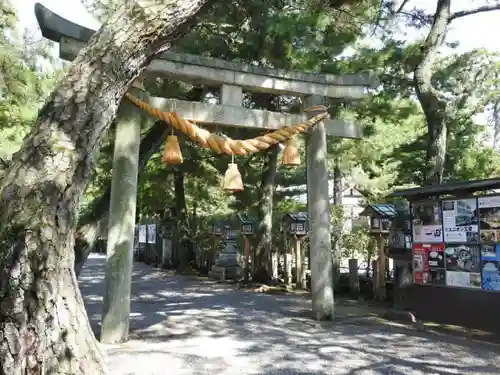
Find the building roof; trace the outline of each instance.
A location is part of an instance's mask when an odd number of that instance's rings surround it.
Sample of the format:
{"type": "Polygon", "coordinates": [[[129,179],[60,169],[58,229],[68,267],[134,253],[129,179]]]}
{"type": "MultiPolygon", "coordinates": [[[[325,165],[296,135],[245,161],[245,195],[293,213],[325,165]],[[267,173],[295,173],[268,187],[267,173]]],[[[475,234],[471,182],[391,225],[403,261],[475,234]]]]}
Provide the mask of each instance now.
{"type": "Polygon", "coordinates": [[[306,221],[308,220],[308,216],[307,212],[297,212],[295,213],[287,213],[284,217],[283,219],[287,219],[287,218],[294,221],[306,221]]]}
{"type": "Polygon", "coordinates": [[[391,219],[395,217],[396,216],[396,212],[394,208],[394,205],[390,204],[370,204],[365,207],[365,209],[358,215],[361,216],[377,216],[383,218],[387,218],[391,219]]]}
{"type": "Polygon", "coordinates": [[[487,179],[462,182],[451,182],[443,184],[438,184],[401,190],[396,191],[390,194],[389,197],[402,197],[410,199],[408,200],[413,200],[421,198],[446,195],[451,195],[459,193],[471,193],[496,189],[500,188],[500,178],[494,178],[490,179],[487,179]]]}
{"type": "Polygon", "coordinates": [[[241,223],[255,223],[257,220],[254,218],[246,214],[238,214],[238,217],[241,223]]]}

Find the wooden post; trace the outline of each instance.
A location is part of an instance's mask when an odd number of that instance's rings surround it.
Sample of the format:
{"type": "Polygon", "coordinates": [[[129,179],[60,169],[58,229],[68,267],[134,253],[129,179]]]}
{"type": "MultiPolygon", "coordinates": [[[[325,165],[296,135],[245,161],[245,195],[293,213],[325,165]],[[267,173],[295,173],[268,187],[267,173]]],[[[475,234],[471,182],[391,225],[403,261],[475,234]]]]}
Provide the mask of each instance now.
{"type": "Polygon", "coordinates": [[[284,280],[286,285],[290,287],[292,280],[292,254],[291,249],[286,249],[284,256],[284,280]]]}
{"type": "Polygon", "coordinates": [[[278,269],[279,257],[280,253],[276,251],[273,251],[271,254],[272,268],[272,278],[273,280],[277,280],[278,278],[278,269]]]}
{"type": "MultiPolygon", "coordinates": [[[[101,330],[101,342],[109,344],[123,342],[128,339],[129,325],[131,285],[136,209],[137,185],[139,151],[141,138],[141,111],[127,100],[123,100],[116,123],[116,131],[113,162],[113,169],[109,216],[106,269],[106,285],[101,330]]],[[[146,95],[138,89],[131,89],[132,94],[144,100],[146,95]]]]}
{"type": "Polygon", "coordinates": [[[355,298],[358,298],[360,289],[359,282],[358,263],[358,259],[352,258],[348,260],[349,270],[349,291],[351,296],[355,298]]]}
{"type": "MultiPolygon", "coordinates": [[[[306,140],[306,146],[307,164],[306,168],[307,178],[307,200],[310,229],[310,256],[312,307],[313,315],[317,320],[334,319],[334,306],[332,250],[330,234],[330,213],[328,183],[327,152],[326,134],[324,123],[320,122],[309,131],[306,140]]],[[[305,107],[323,104],[323,98],[316,96],[305,97],[305,107]]],[[[315,115],[319,112],[309,111],[308,118],[315,115]]]]}
{"type": "Polygon", "coordinates": [[[299,240],[295,235],[292,239],[292,244],[293,250],[295,257],[295,263],[296,269],[295,278],[296,288],[298,289],[302,289],[303,287],[301,275],[302,275],[302,262],[300,248],[300,242],[299,240]]]}
{"type": "Polygon", "coordinates": [[[250,241],[247,235],[244,235],[244,281],[247,282],[249,281],[250,265],[250,241]]]}
{"type": "Polygon", "coordinates": [[[378,239],[378,263],[377,261],[378,269],[377,275],[378,277],[378,287],[377,298],[382,301],[386,299],[386,258],[384,249],[385,245],[385,237],[381,234],[379,234],[378,239]]]}
{"type": "Polygon", "coordinates": [[[306,256],[306,247],[302,246],[302,242],[299,241],[300,250],[301,258],[301,279],[302,287],[303,289],[307,289],[307,276],[306,278],[308,267],[308,259],[306,256]]]}
{"type": "Polygon", "coordinates": [[[293,242],[295,251],[296,263],[296,289],[306,289],[306,262],[304,249],[301,245],[300,237],[294,237],[293,242]]]}
{"type": "Polygon", "coordinates": [[[373,274],[372,277],[373,289],[373,293],[374,299],[377,299],[378,292],[379,288],[378,263],[378,259],[377,259],[373,261],[372,262],[372,270],[373,274]]]}

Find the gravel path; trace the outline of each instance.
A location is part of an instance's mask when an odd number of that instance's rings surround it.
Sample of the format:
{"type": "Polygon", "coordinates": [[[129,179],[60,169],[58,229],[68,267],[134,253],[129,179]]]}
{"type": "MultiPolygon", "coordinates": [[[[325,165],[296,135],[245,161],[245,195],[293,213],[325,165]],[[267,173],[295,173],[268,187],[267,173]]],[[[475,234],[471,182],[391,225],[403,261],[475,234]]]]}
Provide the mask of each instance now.
{"type": "MultiPolygon", "coordinates": [[[[500,374],[500,349],[492,345],[473,343],[459,338],[417,333],[413,331],[379,325],[358,325],[348,319],[332,324],[315,324],[292,318],[291,310],[304,308],[304,300],[296,297],[274,296],[238,291],[232,286],[205,281],[190,280],[180,276],[166,276],[141,263],[135,263],[132,290],[131,339],[127,344],[105,347],[113,374],[132,375],[251,375],[277,375],[281,374],[306,375],[380,375],[415,375],[426,374],[445,375],[500,374]]],[[[81,285],[92,326],[98,331],[104,285],[103,268],[105,257],[97,255],[91,255],[81,276],[81,285]]]]}

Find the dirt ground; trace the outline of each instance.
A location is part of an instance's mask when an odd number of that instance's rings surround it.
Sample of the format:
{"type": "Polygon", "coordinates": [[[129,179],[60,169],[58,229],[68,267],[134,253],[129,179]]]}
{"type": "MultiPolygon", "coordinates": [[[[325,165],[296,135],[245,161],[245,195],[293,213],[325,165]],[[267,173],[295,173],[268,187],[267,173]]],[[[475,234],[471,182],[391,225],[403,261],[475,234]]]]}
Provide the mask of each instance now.
{"type": "MultiPolygon", "coordinates": [[[[500,374],[500,346],[472,340],[458,329],[446,331],[444,327],[433,327],[429,322],[425,332],[387,315],[384,308],[346,300],[337,304],[335,321],[318,323],[308,318],[309,300],[305,295],[284,295],[257,293],[237,289],[236,285],[222,284],[192,277],[168,275],[141,263],[135,263],[132,288],[131,323],[131,340],[124,344],[104,347],[113,373],[128,375],[161,375],[165,374],[188,375],[236,375],[306,374],[365,375],[383,374],[400,375],[434,374],[439,375],[500,374]]],[[[93,328],[98,334],[104,286],[104,256],[93,254],[89,259],[80,278],[82,292],[93,328]]]]}

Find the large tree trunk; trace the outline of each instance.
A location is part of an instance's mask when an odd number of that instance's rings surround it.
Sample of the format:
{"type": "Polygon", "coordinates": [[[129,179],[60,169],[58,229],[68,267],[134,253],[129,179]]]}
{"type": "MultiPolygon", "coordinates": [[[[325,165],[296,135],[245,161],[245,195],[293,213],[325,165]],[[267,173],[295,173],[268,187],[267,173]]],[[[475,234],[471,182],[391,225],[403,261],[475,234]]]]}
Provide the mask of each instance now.
{"type": "Polygon", "coordinates": [[[176,166],[174,169],[174,189],[175,203],[177,218],[178,240],[178,250],[179,270],[185,270],[192,259],[191,252],[192,254],[192,242],[189,237],[189,228],[187,216],[187,208],[185,190],[185,176],[181,166],[176,166]]]}
{"type": "Polygon", "coordinates": [[[209,0],[163,1],[143,0],[139,2],[129,0],[113,15],[93,37],[71,65],[65,78],[52,94],[42,109],[29,135],[25,138],[22,149],[14,155],[10,167],[0,183],[0,242],[2,249],[0,260],[0,373],[8,375],[43,374],[107,374],[107,369],[90,328],[74,272],[74,246],[78,207],[92,168],[92,153],[101,146],[103,135],[115,117],[120,101],[132,83],[161,49],[167,47],[195,24],[197,14],[209,0]]]}
{"type": "Polygon", "coordinates": [[[447,140],[446,109],[446,101],[442,99],[432,85],[433,68],[438,55],[438,51],[445,39],[450,15],[451,0],[439,0],[432,25],[421,51],[422,57],[414,72],[414,81],[416,92],[424,113],[428,127],[428,144],[427,155],[428,169],[425,184],[441,183],[443,179],[447,140]]]}
{"type": "Polygon", "coordinates": [[[459,18],[500,9],[500,2],[497,1],[467,10],[462,10],[451,14],[451,0],[438,0],[436,9],[430,31],[421,49],[421,59],[417,65],[414,74],[414,83],[417,95],[425,115],[428,128],[428,146],[427,153],[428,169],[425,181],[426,184],[441,183],[443,179],[447,142],[447,130],[446,99],[440,96],[438,92],[432,85],[433,67],[438,56],[438,52],[446,37],[449,23],[459,18]]]}
{"type": "Polygon", "coordinates": [[[340,216],[332,229],[332,242],[333,252],[332,256],[333,264],[333,279],[336,283],[340,274],[341,259],[342,241],[342,237],[344,225],[344,217],[342,197],[343,195],[343,188],[342,173],[340,167],[341,157],[336,155],[333,173],[333,202],[336,208],[336,214],[340,216]]]}
{"type": "MultiPolygon", "coordinates": [[[[258,220],[257,237],[258,241],[255,247],[254,253],[253,278],[255,282],[268,283],[273,279],[272,260],[271,256],[272,252],[273,210],[274,190],[277,171],[279,149],[276,144],[266,151],[264,166],[262,170],[261,183],[259,191],[258,220]]],[[[270,111],[276,111],[279,107],[279,97],[269,94],[253,94],[252,99],[255,104],[256,108],[261,108],[270,111]]]]}
{"type": "MultiPolygon", "coordinates": [[[[78,277],[84,264],[95,245],[101,230],[106,228],[108,215],[111,190],[111,178],[106,183],[106,187],[103,194],[93,201],[84,215],[79,218],[78,227],[75,244],[75,272],[78,277]]],[[[139,170],[143,169],[154,152],[156,152],[164,141],[167,134],[168,124],[162,121],[157,121],[148,131],[141,141],[139,159],[139,170]]]]}
{"type": "Polygon", "coordinates": [[[266,153],[266,159],[262,174],[262,180],[260,189],[259,206],[259,218],[258,235],[259,241],[256,247],[255,267],[254,270],[256,277],[260,282],[269,281],[272,277],[272,262],[271,258],[272,244],[272,238],[273,198],[279,150],[278,146],[272,146],[266,153]],[[266,281],[261,275],[266,275],[266,281]]]}

